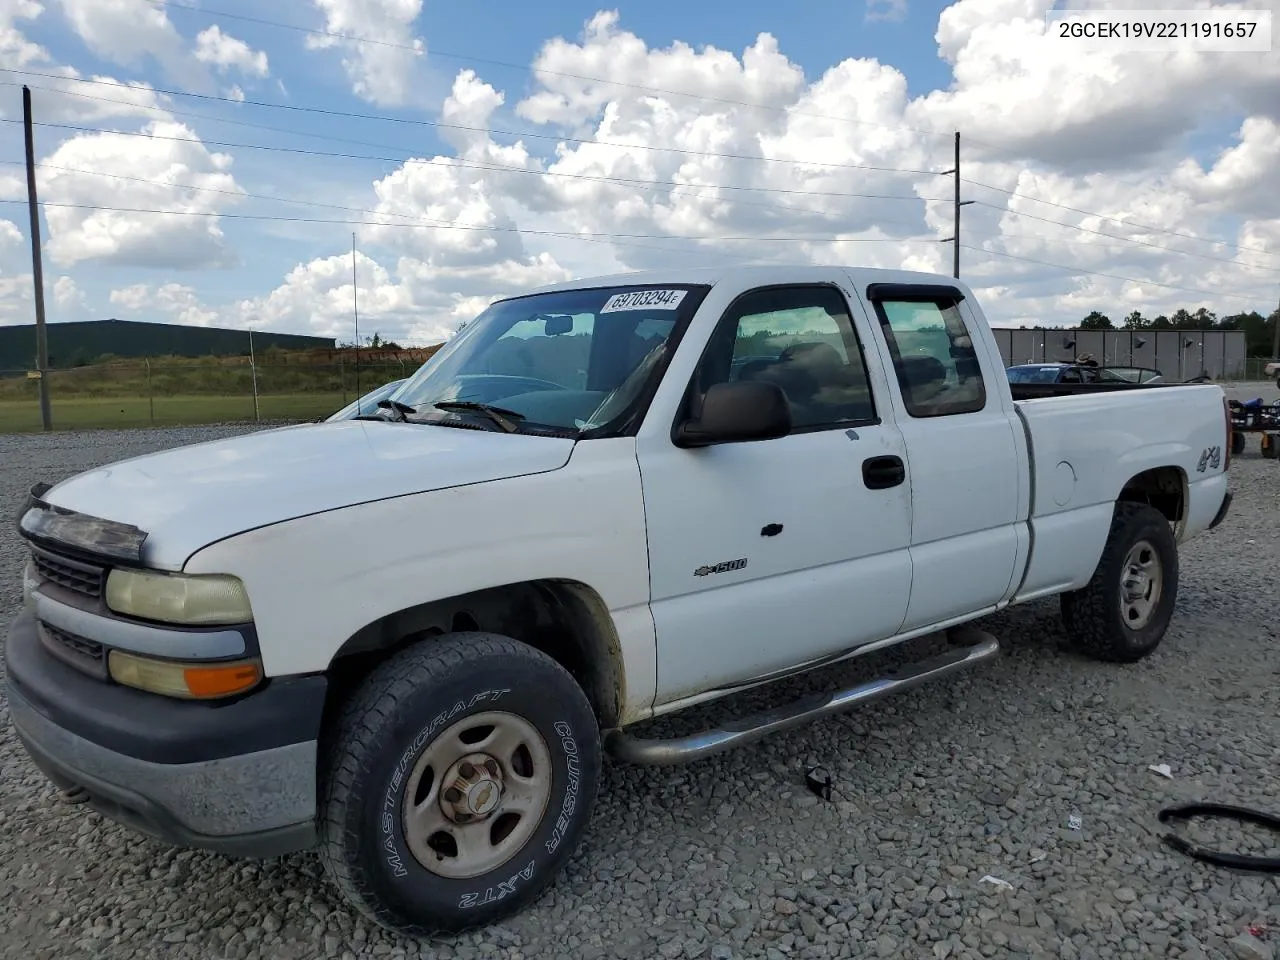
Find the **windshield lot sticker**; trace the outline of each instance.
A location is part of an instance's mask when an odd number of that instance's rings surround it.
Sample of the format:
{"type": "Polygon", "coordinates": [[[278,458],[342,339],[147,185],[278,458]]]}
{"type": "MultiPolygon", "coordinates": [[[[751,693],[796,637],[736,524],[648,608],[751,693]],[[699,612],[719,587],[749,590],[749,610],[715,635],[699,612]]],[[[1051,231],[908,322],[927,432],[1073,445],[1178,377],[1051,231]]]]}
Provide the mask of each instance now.
{"type": "Polygon", "coordinates": [[[600,310],[600,314],[632,310],[649,309],[676,310],[688,291],[682,290],[659,290],[633,291],[617,294],[610,298],[600,310]]]}

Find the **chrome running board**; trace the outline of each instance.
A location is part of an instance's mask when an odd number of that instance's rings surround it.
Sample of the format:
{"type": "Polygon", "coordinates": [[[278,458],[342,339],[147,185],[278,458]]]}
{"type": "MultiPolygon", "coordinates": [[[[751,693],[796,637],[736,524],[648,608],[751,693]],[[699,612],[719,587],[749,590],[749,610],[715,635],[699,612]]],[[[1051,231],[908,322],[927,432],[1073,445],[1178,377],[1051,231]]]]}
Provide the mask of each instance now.
{"type": "Polygon", "coordinates": [[[604,744],[610,755],[624,762],[647,765],[669,765],[689,762],[761,739],[770,734],[795,727],[823,716],[844,712],[858,705],[899,693],[928,681],[961,671],[997,656],[1000,650],[998,639],[983,631],[966,625],[948,631],[949,640],[957,646],[924,660],[899,667],[873,680],[836,692],[815,694],[786,705],[743,717],[715,729],[685,737],[669,739],[642,739],[616,729],[609,733],[604,744]]]}

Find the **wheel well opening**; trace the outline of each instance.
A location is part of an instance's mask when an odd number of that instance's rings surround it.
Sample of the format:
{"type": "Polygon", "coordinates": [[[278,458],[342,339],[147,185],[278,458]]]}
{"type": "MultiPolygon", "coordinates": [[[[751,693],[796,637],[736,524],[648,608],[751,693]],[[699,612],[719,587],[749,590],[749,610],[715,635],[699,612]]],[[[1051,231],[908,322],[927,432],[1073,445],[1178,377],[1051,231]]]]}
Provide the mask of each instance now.
{"type": "Polygon", "coordinates": [[[1172,523],[1178,523],[1184,519],[1186,492],[1186,477],[1180,468],[1169,466],[1148,470],[1133,477],[1124,486],[1118,499],[1122,501],[1143,503],[1156,509],[1172,523]]]}
{"type": "Polygon", "coordinates": [[[378,664],[405,647],[449,633],[479,631],[504,635],[543,651],[563,666],[583,689],[602,729],[617,725],[626,697],[619,641],[606,605],[590,587],[576,581],[541,580],[500,587],[424,604],[386,616],[361,629],[344,643],[326,670],[329,684],[324,721],[327,728],[351,693],[378,664]]]}

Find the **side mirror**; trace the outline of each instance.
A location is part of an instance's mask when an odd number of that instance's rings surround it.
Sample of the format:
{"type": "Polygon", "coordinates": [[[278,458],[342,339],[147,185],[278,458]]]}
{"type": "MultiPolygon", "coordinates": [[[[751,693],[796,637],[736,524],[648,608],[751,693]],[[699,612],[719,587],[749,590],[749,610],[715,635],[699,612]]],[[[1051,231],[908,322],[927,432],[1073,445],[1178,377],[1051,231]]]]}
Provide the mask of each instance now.
{"type": "Polygon", "coordinates": [[[703,400],[701,415],[698,419],[686,420],[677,427],[673,440],[676,446],[684,448],[700,447],[724,443],[745,442],[780,438],[790,433],[792,426],[791,412],[785,393],[777,385],[759,381],[739,381],[714,384],[709,388],[703,400]]]}

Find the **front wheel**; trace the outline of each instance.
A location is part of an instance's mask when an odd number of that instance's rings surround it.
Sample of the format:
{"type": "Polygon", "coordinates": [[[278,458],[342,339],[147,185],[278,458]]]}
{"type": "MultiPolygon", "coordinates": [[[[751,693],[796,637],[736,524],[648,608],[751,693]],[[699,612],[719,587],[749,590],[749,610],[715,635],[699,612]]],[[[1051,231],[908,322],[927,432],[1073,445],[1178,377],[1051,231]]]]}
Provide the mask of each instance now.
{"type": "Polygon", "coordinates": [[[1061,609],[1070,644],[1095,659],[1127,663],[1136,662],[1151,653],[1161,642],[1174,611],[1179,577],[1177,544],[1168,521],[1160,512],[1145,504],[1123,501],[1117,504],[1102,556],[1089,583],[1082,589],[1061,595],[1061,609]]]}
{"type": "Polygon", "coordinates": [[[493,923],[529,905],[558,874],[586,831],[596,791],[600,762],[599,731],[588,700],[568,672],[547,655],[511,639],[486,633],[464,633],[423,642],[401,651],[375,669],[347,703],[330,736],[321,795],[320,852],[326,871],[343,895],[372,920],[397,932],[419,936],[446,935],[493,923]]]}

